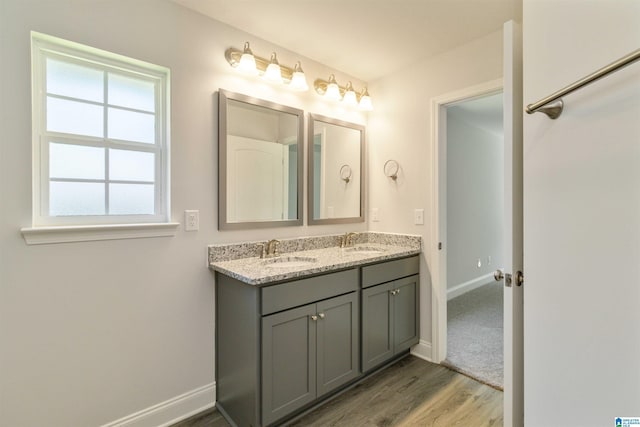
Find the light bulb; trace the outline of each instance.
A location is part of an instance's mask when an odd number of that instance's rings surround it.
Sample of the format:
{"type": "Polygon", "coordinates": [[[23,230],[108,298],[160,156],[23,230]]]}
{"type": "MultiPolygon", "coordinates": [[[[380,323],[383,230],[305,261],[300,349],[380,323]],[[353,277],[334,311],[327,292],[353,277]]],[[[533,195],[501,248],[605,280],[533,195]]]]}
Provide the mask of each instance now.
{"type": "Polygon", "coordinates": [[[249,46],[249,42],[245,42],[243,53],[238,64],[238,70],[245,73],[252,74],[257,74],[258,70],[257,70],[255,58],[249,46]]]}
{"type": "Polygon", "coordinates": [[[347,106],[354,107],[358,105],[356,94],[354,90],[351,82],[348,82],[343,99],[343,101],[347,106]]]}
{"type": "Polygon", "coordinates": [[[308,91],[308,86],[306,80],[305,74],[301,68],[300,62],[298,61],[295,66],[290,83],[290,89],[297,91],[308,91]]]}
{"type": "Polygon", "coordinates": [[[372,102],[370,96],[366,87],[362,90],[362,93],[360,98],[359,107],[361,110],[368,111],[372,111],[373,109],[372,102]]]}
{"type": "Polygon", "coordinates": [[[340,100],[341,98],[339,87],[333,74],[331,74],[328,83],[325,94],[326,97],[331,100],[340,100]]]}
{"type": "Polygon", "coordinates": [[[276,57],[276,53],[274,51],[271,56],[270,62],[266,69],[264,76],[265,79],[273,83],[281,83],[283,82],[282,78],[281,69],[276,57]]]}

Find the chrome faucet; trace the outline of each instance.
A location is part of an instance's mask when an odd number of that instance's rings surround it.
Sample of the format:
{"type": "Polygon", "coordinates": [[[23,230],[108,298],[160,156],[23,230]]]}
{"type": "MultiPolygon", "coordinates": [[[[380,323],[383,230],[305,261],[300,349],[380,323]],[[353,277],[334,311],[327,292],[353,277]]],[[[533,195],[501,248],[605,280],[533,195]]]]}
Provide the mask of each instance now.
{"type": "Polygon", "coordinates": [[[273,239],[266,243],[266,257],[275,257],[279,256],[278,246],[280,243],[280,241],[276,239],[273,239]]]}
{"type": "Polygon", "coordinates": [[[345,233],[345,235],[341,238],[340,243],[340,247],[343,248],[351,246],[353,246],[353,240],[351,240],[359,234],[355,232],[348,232],[350,233],[345,233]]]}

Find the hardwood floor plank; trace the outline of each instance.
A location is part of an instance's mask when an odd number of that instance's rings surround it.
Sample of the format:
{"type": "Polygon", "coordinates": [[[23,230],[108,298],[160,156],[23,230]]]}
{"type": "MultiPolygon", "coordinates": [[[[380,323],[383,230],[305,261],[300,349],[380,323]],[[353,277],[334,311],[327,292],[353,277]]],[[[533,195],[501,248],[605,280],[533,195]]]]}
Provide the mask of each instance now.
{"type": "MultiPolygon", "coordinates": [[[[358,427],[362,426],[381,427],[447,427],[454,426],[499,427],[503,426],[503,393],[500,391],[439,365],[410,356],[373,375],[351,389],[301,418],[286,424],[290,427],[316,427],[339,426],[358,427]]],[[[172,427],[227,427],[228,425],[217,411],[209,411],[177,424],[172,427]]]]}

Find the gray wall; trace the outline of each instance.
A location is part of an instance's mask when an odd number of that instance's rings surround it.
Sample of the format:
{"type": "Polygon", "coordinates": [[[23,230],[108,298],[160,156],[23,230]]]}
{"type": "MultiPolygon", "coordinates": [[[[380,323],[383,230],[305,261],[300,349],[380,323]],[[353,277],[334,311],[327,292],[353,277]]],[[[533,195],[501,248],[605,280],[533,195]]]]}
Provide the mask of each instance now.
{"type": "MultiPolygon", "coordinates": [[[[300,95],[236,73],[224,59],[224,50],[232,46],[240,49],[248,39],[255,53],[263,56],[276,50],[281,63],[292,66],[299,59],[311,84],[313,78],[335,73],[339,81],[352,80],[358,88],[363,83],[343,74],[165,0],[1,0],[0,5],[0,100],[0,132],[0,341],[1,345],[0,424],[14,427],[50,426],[54,427],[102,425],[181,396],[164,407],[163,419],[154,418],[149,424],[158,425],[214,402],[214,278],[206,264],[206,245],[215,243],[365,230],[366,225],[298,227],[264,230],[219,232],[217,226],[217,89],[223,88],[335,118],[336,110],[311,90],[300,95]],[[31,226],[31,135],[30,30],[48,34],[171,68],[171,183],[172,219],[182,223],[185,209],[200,209],[200,231],[185,233],[181,227],[174,237],[26,246],[19,229],[31,226]]],[[[341,111],[341,119],[366,124],[365,114],[341,111]]]]}
{"type": "Polygon", "coordinates": [[[474,118],[468,117],[470,113],[455,106],[447,108],[447,288],[449,289],[485,276],[501,266],[503,261],[504,176],[503,167],[503,135],[491,132],[472,123],[474,118]],[[481,267],[477,268],[478,258],[481,262],[481,267]]]}
{"type": "Polygon", "coordinates": [[[431,281],[432,260],[437,249],[437,241],[434,235],[432,211],[435,203],[433,188],[433,147],[431,116],[432,98],[494,80],[502,76],[502,31],[500,30],[437,56],[420,61],[370,85],[369,91],[374,97],[374,110],[369,114],[368,135],[368,160],[369,208],[379,208],[379,222],[370,222],[370,228],[374,231],[397,232],[419,234],[423,239],[423,253],[421,257],[421,306],[420,345],[413,350],[426,357],[431,357],[432,324],[431,319],[432,296],[431,281]],[[388,159],[396,159],[401,167],[398,178],[395,182],[383,174],[383,166],[388,159]],[[424,208],[424,225],[414,225],[414,208],[424,208]]]}

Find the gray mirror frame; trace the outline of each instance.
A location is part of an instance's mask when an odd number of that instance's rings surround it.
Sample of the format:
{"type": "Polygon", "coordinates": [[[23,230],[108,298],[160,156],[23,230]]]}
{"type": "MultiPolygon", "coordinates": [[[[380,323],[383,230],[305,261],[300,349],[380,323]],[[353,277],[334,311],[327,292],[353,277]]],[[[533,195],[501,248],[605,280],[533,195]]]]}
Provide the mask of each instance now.
{"type": "Polygon", "coordinates": [[[307,209],[308,225],[339,224],[365,222],[365,217],[364,211],[365,205],[365,187],[364,183],[365,171],[365,126],[336,119],[316,114],[309,114],[308,132],[307,139],[308,168],[307,183],[307,209]],[[314,184],[313,180],[314,174],[314,163],[313,159],[314,151],[314,123],[317,121],[332,124],[360,131],[360,215],[356,217],[313,219],[314,205],[314,199],[313,190],[314,184]]]}
{"type": "Polygon", "coordinates": [[[244,230],[248,229],[299,226],[303,225],[303,195],[304,129],[304,111],[272,102],[237,93],[232,92],[219,88],[218,117],[218,230],[244,230]],[[298,135],[297,142],[297,219],[283,220],[252,222],[227,222],[227,166],[226,162],[227,154],[227,100],[233,100],[267,108],[286,113],[296,115],[298,120],[297,131],[298,135]]]}

